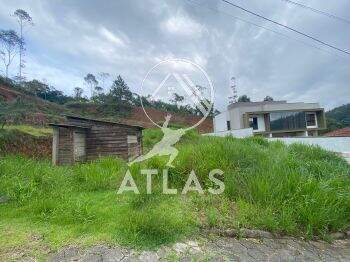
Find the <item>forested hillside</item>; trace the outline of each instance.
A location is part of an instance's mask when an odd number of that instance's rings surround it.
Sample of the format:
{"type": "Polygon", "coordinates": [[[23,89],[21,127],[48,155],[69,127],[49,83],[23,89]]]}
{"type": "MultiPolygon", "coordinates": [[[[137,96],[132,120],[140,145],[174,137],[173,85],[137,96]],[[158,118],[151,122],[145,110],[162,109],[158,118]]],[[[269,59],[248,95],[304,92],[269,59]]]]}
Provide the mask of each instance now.
{"type": "Polygon", "coordinates": [[[327,112],[326,113],[327,123],[327,127],[328,131],[332,131],[340,128],[349,127],[350,125],[350,103],[337,107],[327,112]]]}
{"type": "MultiPolygon", "coordinates": [[[[162,101],[152,101],[147,98],[131,92],[125,81],[119,76],[113,81],[111,86],[105,90],[98,86],[98,82],[92,74],[88,74],[85,78],[88,84],[92,82],[92,93],[91,97],[83,96],[83,90],[78,87],[74,88],[74,95],[70,96],[66,95],[52,86],[37,80],[33,80],[24,82],[20,85],[10,79],[0,78],[0,127],[5,125],[16,124],[45,125],[50,122],[55,122],[62,121],[62,114],[72,114],[95,118],[107,119],[127,123],[136,123],[150,128],[152,124],[143,111],[141,107],[141,100],[151,118],[158,122],[163,122],[167,111],[173,114],[172,122],[183,126],[195,124],[201,118],[202,114],[199,110],[188,105],[182,104],[183,98],[174,92],[174,99],[170,104],[162,101]]],[[[199,126],[198,130],[204,133],[212,131],[212,119],[209,117],[199,126]]],[[[212,109],[211,116],[214,114],[212,109]]]]}

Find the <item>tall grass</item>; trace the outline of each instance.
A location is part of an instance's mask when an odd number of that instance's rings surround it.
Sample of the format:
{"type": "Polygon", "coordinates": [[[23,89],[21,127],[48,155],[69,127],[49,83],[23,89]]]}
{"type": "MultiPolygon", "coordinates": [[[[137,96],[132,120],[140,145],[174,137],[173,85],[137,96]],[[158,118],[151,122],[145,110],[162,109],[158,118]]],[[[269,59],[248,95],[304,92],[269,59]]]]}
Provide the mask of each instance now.
{"type": "MultiPolygon", "coordinates": [[[[0,163],[0,196],[5,195],[12,199],[7,205],[0,205],[0,221],[6,224],[15,219],[33,225],[33,229],[45,234],[53,245],[61,245],[79,239],[85,243],[93,240],[117,243],[140,247],[151,247],[172,241],[193,231],[194,218],[190,216],[184,219],[186,210],[178,197],[164,198],[159,196],[157,201],[152,200],[147,205],[147,209],[141,207],[135,203],[139,201],[134,194],[117,195],[116,191],[120,184],[127,168],[126,163],[120,160],[109,158],[102,159],[92,163],[70,167],[52,167],[48,161],[37,161],[14,156],[5,156],[0,163]],[[164,212],[170,208],[173,212],[164,212]],[[55,228],[51,233],[50,228],[55,228]]],[[[140,185],[143,180],[139,178],[140,185]]]]}
{"type": "MultiPolygon", "coordinates": [[[[350,168],[346,161],[335,154],[324,150],[318,147],[295,144],[287,146],[278,141],[270,143],[264,139],[255,137],[246,139],[208,137],[202,137],[194,143],[184,143],[179,146],[180,152],[175,162],[175,168],[170,170],[170,179],[174,186],[182,189],[191,170],[195,170],[197,176],[203,188],[208,188],[212,183],[208,178],[209,171],[218,168],[224,171],[225,191],[219,202],[225,203],[225,198],[235,203],[235,207],[225,213],[235,221],[228,224],[269,230],[275,232],[311,237],[316,235],[325,236],[330,232],[349,229],[350,215],[350,168]]],[[[150,160],[147,164],[147,168],[164,168],[163,158],[150,160]]],[[[222,214],[223,210],[216,210],[222,214]]]]}
{"type": "MultiPolygon", "coordinates": [[[[130,169],[141,194],[137,195],[131,193],[120,195],[115,194],[128,167],[124,161],[110,158],[102,159],[91,163],[66,167],[52,167],[49,161],[36,161],[17,156],[5,156],[0,161],[0,195],[6,195],[11,199],[7,204],[0,204],[0,245],[17,242],[12,239],[23,235],[23,230],[29,234],[34,231],[44,235],[45,240],[54,248],[71,242],[85,244],[100,242],[116,243],[144,248],[176,241],[187,236],[192,236],[202,227],[218,227],[222,228],[243,227],[263,229],[290,235],[311,237],[317,235],[325,237],[331,232],[348,230],[350,222],[350,167],[345,161],[334,154],[315,147],[300,145],[287,146],[279,142],[270,143],[260,138],[237,139],[229,138],[202,137],[190,132],[178,146],[179,154],[174,163],[176,167],[169,170],[170,186],[181,192],[189,173],[194,170],[205,192],[204,196],[193,193],[186,195],[162,195],[162,169],[165,168],[167,157],[155,157],[130,169]],[[214,184],[207,177],[211,169],[221,169],[225,172],[221,178],[225,184],[225,192],[221,195],[211,195],[205,190],[214,184]],[[140,174],[140,168],[151,168],[159,170],[159,174],[153,177],[152,195],[146,195],[146,177],[140,174]]],[[[162,137],[157,131],[150,130],[145,132],[144,143],[150,146],[162,137]]]]}

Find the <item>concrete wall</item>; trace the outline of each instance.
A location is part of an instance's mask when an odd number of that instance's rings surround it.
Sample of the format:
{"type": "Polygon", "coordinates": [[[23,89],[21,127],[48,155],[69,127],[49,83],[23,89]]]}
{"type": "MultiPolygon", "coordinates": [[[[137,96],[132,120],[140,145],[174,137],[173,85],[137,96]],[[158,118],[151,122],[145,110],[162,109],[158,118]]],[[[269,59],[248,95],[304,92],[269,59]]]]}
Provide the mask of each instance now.
{"type": "Polygon", "coordinates": [[[244,127],[242,113],[241,115],[240,108],[233,108],[228,111],[229,113],[229,118],[231,125],[231,130],[242,129],[244,127]]]}
{"type": "Polygon", "coordinates": [[[317,145],[327,150],[337,152],[350,152],[350,137],[289,137],[287,138],[268,138],[269,141],[273,141],[278,140],[282,141],[287,144],[298,143],[306,144],[311,145],[317,145]]]}
{"type": "MultiPolygon", "coordinates": [[[[350,137],[288,137],[284,138],[266,138],[270,141],[281,141],[288,145],[295,143],[299,143],[309,145],[319,146],[326,150],[335,152],[341,154],[350,164],[350,137]]],[[[238,138],[243,138],[253,136],[253,128],[245,128],[247,129],[232,130],[230,131],[205,134],[206,135],[223,137],[228,136],[232,136],[238,138]]]]}
{"type": "Polygon", "coordinates": [[[220,115],[215,116],[213,121],[214,123],[214,132],[220,132],[227,131],[227,122],[229,119],[228,113],[229,112],[225,111],[219,114],[220,115]]]}
{"type": "Polygon", "coordinates": [[[245,129],[240,129],[227,131],[219,132],[205,134],[203,135],[214,136],[224,137],[227,136],[232,136],[238,138],[243,138],[253,136],[253,129],[251,128],[247,128],[245,129]]]}
{"type": "Polygon", "coordinates": [[[350,137],[296,137],[294,138],[268,138],[269,141],[278,141],[276,140],[282,141],[288,145],[294,143],[300,143],[310,145],[315,145],[319,146],[324,149],[327,150],[339,153],[345,157],[350,164],[350,137]]]}

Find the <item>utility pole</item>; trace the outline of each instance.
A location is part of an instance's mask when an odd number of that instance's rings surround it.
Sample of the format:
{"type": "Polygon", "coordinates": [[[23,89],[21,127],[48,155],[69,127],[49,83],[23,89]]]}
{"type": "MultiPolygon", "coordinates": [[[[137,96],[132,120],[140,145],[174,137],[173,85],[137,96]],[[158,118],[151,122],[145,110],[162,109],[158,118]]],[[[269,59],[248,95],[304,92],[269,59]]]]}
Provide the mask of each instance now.
{"type": "Polygon", "coordinates": [[[232,96],[229,97],[229,104],[232,104],[237,102],[238,95],[237,94],[236,83],[236,79],[235,77],[231,77],[230,82],[230,87],[232,96]]]}

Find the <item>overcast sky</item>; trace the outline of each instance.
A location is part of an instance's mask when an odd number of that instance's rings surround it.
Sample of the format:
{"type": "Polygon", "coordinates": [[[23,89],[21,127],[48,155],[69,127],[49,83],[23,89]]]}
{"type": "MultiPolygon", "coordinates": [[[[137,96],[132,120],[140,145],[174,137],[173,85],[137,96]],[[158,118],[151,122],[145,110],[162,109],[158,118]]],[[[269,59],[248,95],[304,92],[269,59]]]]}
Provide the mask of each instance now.
{"type": "MultiPolygon", "coordinates": [[[[125,79],[132,91],[140,93],[140,85],[147,72],[155,63],[168,58],[184,58],[194,61],[204,68],[213,82],[215,90],[215,105],[220,111],[226,108],[230,94],[229,81],[232,76],[236,76],[238,95],[246,94],[256,101],[262,100],[266,95],[289,101],[319,102],[328,109],[350,102],[350,56],[333,50],[227,5],[218,0],[206,1],[195,0],[201,5],[195,5],[187,0],[162,1],[158,0],[106,0],[102,1],[82,0],[68,1],[0,0],[0,29],[17,29],[16,20],[9,15],[19,8],[24,9],[32,16],[35,26],[26,28],[25,38],[27,42],[26,66],[25,71],[27,79],[45,79],[58,89],[70,95],[76,85],[84,88],[83,77],[88,73],[106,72],[115,76],[119,74],[125,79]],[[255,23],[287,35],[283,36],[235,19],[232,16],[255,23]]],[[[350,51],[350,25],[309,11],[280,0],[230,0],[235,3],[265,16],[309,34],[338,47],[350,51]]],[[[350,0],[329,1],[319,0],[295,0],[295,1],[350,19],[350,0]]],[[[16,74],[16,68],[12,66],[12,75],[16,74]]]]}

